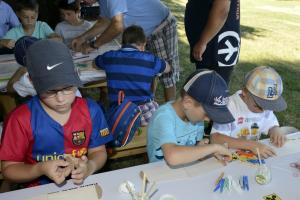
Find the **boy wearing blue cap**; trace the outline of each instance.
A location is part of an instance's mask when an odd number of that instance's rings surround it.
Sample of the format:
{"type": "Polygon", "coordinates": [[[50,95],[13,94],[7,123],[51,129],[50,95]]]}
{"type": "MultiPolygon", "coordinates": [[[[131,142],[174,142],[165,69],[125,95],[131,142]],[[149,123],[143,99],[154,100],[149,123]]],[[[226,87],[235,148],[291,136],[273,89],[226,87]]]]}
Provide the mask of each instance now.
{"type": "Polygon", "coordinates": [[[183,87],[181,91],[181,97],[162,106],[155,112],[148,127],[147,151],[150,163],[164,159],[170,166],[175,166],[192,162],[200,159],[210,154],[214,154],[217,156],[224,156],[229,159],[231,158],[231,153],[224,146],[216,144],[203,144],[200,140],[202,139],[204,131],[204,125],[203,121],[211,119],[220,123],[228,123],[234,120],[231,114],[227,108],[228,94],[228,90],[226,82],[214,71],[208,70],[198,70],[190,75],[183,87]]]}
{"type": "Polygon", "coordinates": [[[30,78],[38,94],[30,99],[27,103],[20,106],[11,112],[4,125],[4,129],[1,140],[0,153],[0,159],[2,162],[2,173],[5,179],[10,182],[19,183],[24,183],[28,186],[34,186],[48,183],[53,181],[57,184],[61,184],[70,175],[74,183],[81,184],[85,178],[101,168],[106,161],[107,157],[105,144],[112,140],[112,134],[110,134],[106,121],[102,112],[97,103],[89,99],[85,99],[75,96],[76,89],[82,85],[74,66],[74,64],[69,49],[63,43],[47,39],[38,41],[31,45],[28,49],[26,55],[26,66],[28,70],[30,78]]]}
{"type": "MultiPolygon", "coordinates": [[[[29,36],[23,36],[16,41],[15,45],[14,54],[16,61],[20,66],[10,79],[8,83],[6,88],[9,93],[14,93],[16,90],[21,96],[25,96],[27,95],[23,95],[23,90],[21,93],[17,90],[15,89],[14,84],[18,81],[19,81],[22,76],[28,76],[28,75],[25,62],[26,62],[26,52],[29,47],[34,43],[40,39],[37,39],[37,38],[29,36]]],[[[35,95],[36,93],[33,87],[28,78],[28,84],[32,87],[26,87],[26,91],[27,90],[35,95]]],[[[28,93],[27,91],[24,93],[28,93]]]]}
{"type": "Polygon", "coordinates": [[[287,105],[282,96],[283,88],[282,80],[279,74],[271,67],[261,66],[262,67],[257,67],[248,73],[245,77],[243,89],[238,91],[233,95],[229,97],[228,107],[236,121],[225,124],[220,124],[215,121],[211,131],[211,138],[212,142],[222,144],[227,143],[230,148],[243,149],[252,151],[253,153],[257,153],[257,147],[264,158],[275,155],[274,151],[270,146],[257,142],[261,134],[270,135],[270,140],[275,146],[279,147],[283,146],[286,140],[285,134],[281,130],[277,119],[273,112],[274,111],[282,111],[286,109],[287,105]]]}

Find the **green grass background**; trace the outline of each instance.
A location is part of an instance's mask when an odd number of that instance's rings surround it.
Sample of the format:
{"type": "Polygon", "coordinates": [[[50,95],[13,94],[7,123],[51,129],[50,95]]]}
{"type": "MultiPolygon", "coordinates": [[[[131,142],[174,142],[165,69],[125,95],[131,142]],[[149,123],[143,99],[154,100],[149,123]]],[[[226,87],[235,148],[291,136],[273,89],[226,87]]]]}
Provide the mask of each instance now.
{"type": "MultiPolygon", "coordinates": [[[[276,114],[282,126],[293,126],[300,129],[300,75],[300,0],[291,1],[285,0],[241,0],[241,36],[242,34],[240,57],[238,65],[236,66],[231,78],[230,89],[232,94],[241,87],[244,75],[256,66],[267,65],[276,69],[278,73],[282,76],[284,84],[284,90],[283,95],[287,102],[288,106],[287,110],[276,114]]],[[[184,24],[184,15],[186,0],[162,0],[171,9],[178,21],[179,45],[180,62],[182,70],[181,79],[177,86],[178,92],[186,77],[195,69],[194,65],[190,63],[189,56],[189,46],[185,35],[184,24]]],[[[160,86],[157,95],[158,100],[162,99],[162,90],[160,86]]]]}

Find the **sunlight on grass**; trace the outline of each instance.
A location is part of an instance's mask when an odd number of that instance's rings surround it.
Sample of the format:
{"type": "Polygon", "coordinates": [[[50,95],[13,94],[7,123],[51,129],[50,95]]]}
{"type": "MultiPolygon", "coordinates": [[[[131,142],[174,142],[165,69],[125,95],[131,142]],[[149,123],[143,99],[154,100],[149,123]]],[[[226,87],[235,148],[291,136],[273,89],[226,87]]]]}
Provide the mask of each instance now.
{"type": "MultiPolygon", "coordinates": [[[[230,86],[232,93],[239,89],[242,84],[244,75],[250,70],[259,65],[267,65],[276,69],[281,75],[284,82],[284,96],[288,104],[288,110],[277,114],[281,125],[288,125],[296,127],[300,130],[300,83],[299,85],[300,72],[300,1],[274,0],[262,0],[258,1],[248,0],[241,1],[241,31],[242,37],[240,59],[238,64],[233,73],[230,86]]],[[[177,87],[179,91],[186,77],[195,69],[194,65],[190,63],[189,56],[189,46],[186,38],[183,24],[185,7],[187,0],[163,0],[177,18],[178,24],[180,63],[182,68],[181,79],[177,87]]],[[[157,95],[161,94],[161,87],[157,95]]]]}

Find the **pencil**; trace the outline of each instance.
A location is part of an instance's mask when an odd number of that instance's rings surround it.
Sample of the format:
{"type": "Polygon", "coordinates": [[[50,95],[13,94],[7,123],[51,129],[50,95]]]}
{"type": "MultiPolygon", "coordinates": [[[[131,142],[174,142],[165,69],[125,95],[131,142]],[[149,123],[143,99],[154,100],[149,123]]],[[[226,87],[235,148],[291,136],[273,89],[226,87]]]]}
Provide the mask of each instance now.
{"type": "Polygon", "coordinates": [[[224,172],[222,172],[219,176],[217,180],[215,182],[215,186],[217,186],[217,185],[223,177],[224,176],[224,172]]]}
{"type": "Polygon", "coordinates": [[[82,56],[73,58],[73,60],[77,60],[85,58],[88,58],[90,56],[88,55],[84,55],[82,56]]]}

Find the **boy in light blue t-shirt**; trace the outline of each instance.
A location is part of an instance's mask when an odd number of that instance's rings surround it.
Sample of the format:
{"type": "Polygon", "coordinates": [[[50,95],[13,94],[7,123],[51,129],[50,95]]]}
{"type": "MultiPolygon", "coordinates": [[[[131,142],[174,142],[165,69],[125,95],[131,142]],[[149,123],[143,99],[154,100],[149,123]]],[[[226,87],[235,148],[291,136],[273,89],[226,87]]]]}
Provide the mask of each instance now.
{"type": "Polygon", "coordinates": [[[203,138],[204,126],[203,121],[211,119],[220,123],[228,123],[234,120],[231,114],[227,108],[228,92],[227,84],[225,82],[215,71],[205,70],[199,70],[190,75],[183,87],[181,91],[181,97],[160,107],[154,114],[149,124],[148,129],[147,151],[150,163],[164,159],[169,165],[175,166],[192,162],[211,154],[214,154],[221,159],[220,155],[227,160],[231,158],[231,153],[224,146],[217,144],[207,144],[209,141],[199,141],[203,138]]]}
{"type": "Polygon", "coordinates": [[[0,46],[7,47],[5,48],[13,49],[15,45],[15,42],[20,38],[24,36],[31,36],[39,39],[52,38],[57,40],[61,40],[61,38],[51,29],[47,23],[39,21],[37,21],[38,15],[38,5],[36,1],[37,0],[22,0],[17,2],[17,14],[20,20],[21,24],[21,25],[15,27],[9,30],[5,35],[0,41],[0,46]]]}

